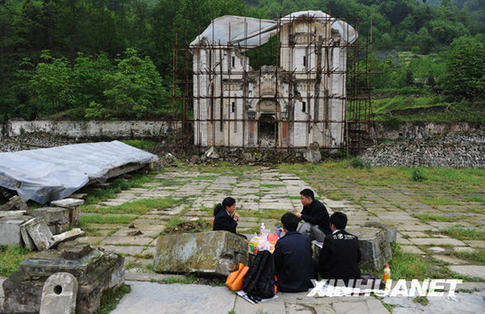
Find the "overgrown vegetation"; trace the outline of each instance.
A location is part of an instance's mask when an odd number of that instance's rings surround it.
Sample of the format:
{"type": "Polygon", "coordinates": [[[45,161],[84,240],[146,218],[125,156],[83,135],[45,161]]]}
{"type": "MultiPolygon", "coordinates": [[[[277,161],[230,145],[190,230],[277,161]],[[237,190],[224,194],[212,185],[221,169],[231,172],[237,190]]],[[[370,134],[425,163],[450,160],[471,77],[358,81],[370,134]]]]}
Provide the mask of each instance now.
{"type": "Polygon", "coordinates": [[[92,223],[101,224],[128,224],[135,220],[137,216],[120,216],[100,215],[82,215],[80,221],[80,225],[82,229],[86,224],[92,223]]]}
{"type": "Polygon", "coordinates": [[[17,271],[19,263],[29,258],[34,253],[25,248],[17,247],[9,247],[5,245],[0,245],[0,276],[8,276],[17,271]]]}
{"type": "Polygon", "coordinates": [[[104,293],[101,299],[101,306],[96,310],[95,314],[107,314],[114,310],[118,304],[125,294],[127,294],[131,292],[131,287],[128,285],[124,285],[119,288],[114,290],[108,290],[109,292],[108,293],[104,293]]]}
{"type": "Polygon", "coordinates": [[[104,188],[97,187],[96,185],[90,185],[85,187],[78,192],[81,193],[87,193],[87,197],[85,202],[85,206],[93,204],[110,199],[115,197],[116,194],[124,190],[127,190],[131,188],[137,188],[143,186],[143,184],[151,182],[155,180],[152,176],[156,173],[152,172],[151,174],[146,174],[146,170],[143,169],[136,172],[130,174],[130,178],[128,179],[121,177],[116,178],[107,182],[111,184],[108,187],[104,188]]]}
{"type": "Polygon", "coordinates": [[[420,182],[424,181],[426,178],[426,176],[424,170],[421,168],[414,168],[412,174],[411,178],[413,181],[420,182]]]}
{"type": "Polygon", "coordinates": [[[450,228],[443,230],[441,230],[441,233],[454,238],[461,240],[485,240],[485,231],[481,230],[471,229],[473,228],[454,227],[450,227],[450,228]]]}
{"type": "Polygon", "coordinates": [[[94,206],[92,205],[83,207],[82,211],[86,213],[125,214],[136,214],[141,215],[145,214],[149,211],[154,210],[161,210],[173,207],[181,203],[181,200],[175,200],[171,197],[166,197],[162,198],[138,199],[134,201],[128,202],[118,206],[103,207],[99,206],[94,206]]]}

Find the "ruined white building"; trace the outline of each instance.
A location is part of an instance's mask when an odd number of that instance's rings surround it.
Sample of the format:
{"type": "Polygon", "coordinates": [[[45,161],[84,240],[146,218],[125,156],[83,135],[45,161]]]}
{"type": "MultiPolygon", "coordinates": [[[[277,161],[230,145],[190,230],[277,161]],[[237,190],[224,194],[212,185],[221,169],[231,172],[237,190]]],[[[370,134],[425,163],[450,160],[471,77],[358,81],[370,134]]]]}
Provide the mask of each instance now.
{"type": "Polygon", "coordinates": [[[304,11],[291,14],[277,21],[235,16],[223,16],[212,21],[211,25],[189,45],[193,56],[193,84],[194,134],[195,144],[200,146],[305,148],[316,141],[321,148],[339,148],[344,144],[346,93],[347,48],[357,39],[357,33],[351,26],[320,11],[304,11]],[[274,36],[279,36],[279,66],[262,66],[258,69],[252,70],[246,52],[269,41],[274,36]]]}

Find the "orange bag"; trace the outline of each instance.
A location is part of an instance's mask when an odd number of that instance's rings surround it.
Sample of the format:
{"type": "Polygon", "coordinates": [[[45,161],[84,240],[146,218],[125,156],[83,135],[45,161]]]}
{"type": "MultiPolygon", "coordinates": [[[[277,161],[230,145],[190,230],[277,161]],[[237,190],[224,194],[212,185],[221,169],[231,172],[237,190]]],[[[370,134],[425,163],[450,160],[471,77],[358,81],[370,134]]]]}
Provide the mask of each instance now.
{"type": "Polygon", "coordinates": [[[227,287],[233,291],[238,291],[242,289],[243,285],[243,281],[245,276],[249,269],[249,267],[239,262],[238,266],[238,270],[231,272],[228,276],[226,280],[226,283],[227,287]]]}

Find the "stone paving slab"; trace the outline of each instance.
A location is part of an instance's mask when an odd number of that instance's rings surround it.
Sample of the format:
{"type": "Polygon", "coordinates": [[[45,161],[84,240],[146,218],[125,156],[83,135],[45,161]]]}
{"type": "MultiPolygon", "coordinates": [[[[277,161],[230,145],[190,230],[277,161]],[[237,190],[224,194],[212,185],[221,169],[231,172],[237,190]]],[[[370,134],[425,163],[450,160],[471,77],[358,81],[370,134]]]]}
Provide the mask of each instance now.
{"type": "Polygon", "coordinates": [[[481,278],[479,279],[485,280],[485,265],[452,265],[448,268],[451,270],[460,274],[472,277],[481,278]]]}
{"type": "Polygon", "coordinates": [[[111,251],[123,254],[124,255],[130,255],[141,254],[145,247],[141,246],[121,246],[105,245],[101,245],[101,247],[105,249],[107,251],[111,251]]]}
{"type": "Polygon", "coordinates": [[[414,254],[418,254],[422,255],[427,254],[415,246],[411,245],[402,245],[401,248],[402,248],[404,252],[414,254]]]}
{"type": "Polygon", "coordinates": [[[112,244],[119,245],[142,245],[142,246],[150,244],[154,241],[154,239],[140,236],[112,236],[105,238],[101,243],[101,244],[106,245],[112,244]]]}
{"type": "Polygon", "coordinates": [[[451,314],[460,313],[471,313],[469,314],[483,313],[485,308],[485,302],[484,298],[485,294],[482,290],[482,292],[466,293],[458,293],[453,297],[427,297],[429,304],[424,306],[414,301],[412,297],[387,297],[383,299],[384,303],[395,305],[392,311],[396,314],[432,313],[447,313],[451,314]]]}
{"type": "Polygon", "coordinates": [[[467,245],[463,242],[459,240],[451,238],[410,238],[409,240],[413,243],[419,245],[448,245],[461,246],[465,246],[467,245]]]}
{"type": "Polygon", "coordinates": [[[140,314],[141,310],[145,314],[152,314],[167,313],[174,314],[179,313],[183,314],[188,313],[197,313],[226,314],[234,308],[235,296],[230,290],[225,287],[216,287],[196,285],[172,284],[168,285],[146,282],[127,282],[131,287],[131,292],[123,297],[117,307],[110,313],[115,314],[140,314]]]}

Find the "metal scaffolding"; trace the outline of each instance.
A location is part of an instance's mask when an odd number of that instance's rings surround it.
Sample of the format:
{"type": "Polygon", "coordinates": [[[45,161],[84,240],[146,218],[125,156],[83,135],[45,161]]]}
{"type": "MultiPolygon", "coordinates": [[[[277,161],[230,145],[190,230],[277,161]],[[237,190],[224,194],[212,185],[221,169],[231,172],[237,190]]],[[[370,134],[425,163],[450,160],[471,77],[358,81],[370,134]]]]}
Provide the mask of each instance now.
{"type": "MultiPolygon", "coordinates": [[[[305,149],[316,142],[321,149],[354,153],[365,147],[370,125],[371,109],[369,49],[368,38],[359,38],[353,42],[346,41],[331,25],[337,20],[331,17],[291,17],[277,19],[273,37],[266,43],[261,42],[264,29],[260,25],[258,42],[248,43],[248,32],[239,35],[247,40],[234,41],[229,23],[228,38],[224,43],[210,38],[201,40],[194,45],[180,47],[176,44],[172,50],[173,65],[172,70],[172,111],[166,118],[174,123],[173,135],[165,144],[200,147],[255,148],[294,150],[305,149]]],[[[358,19],[344,23],[359,33],[358,19]]]]}

